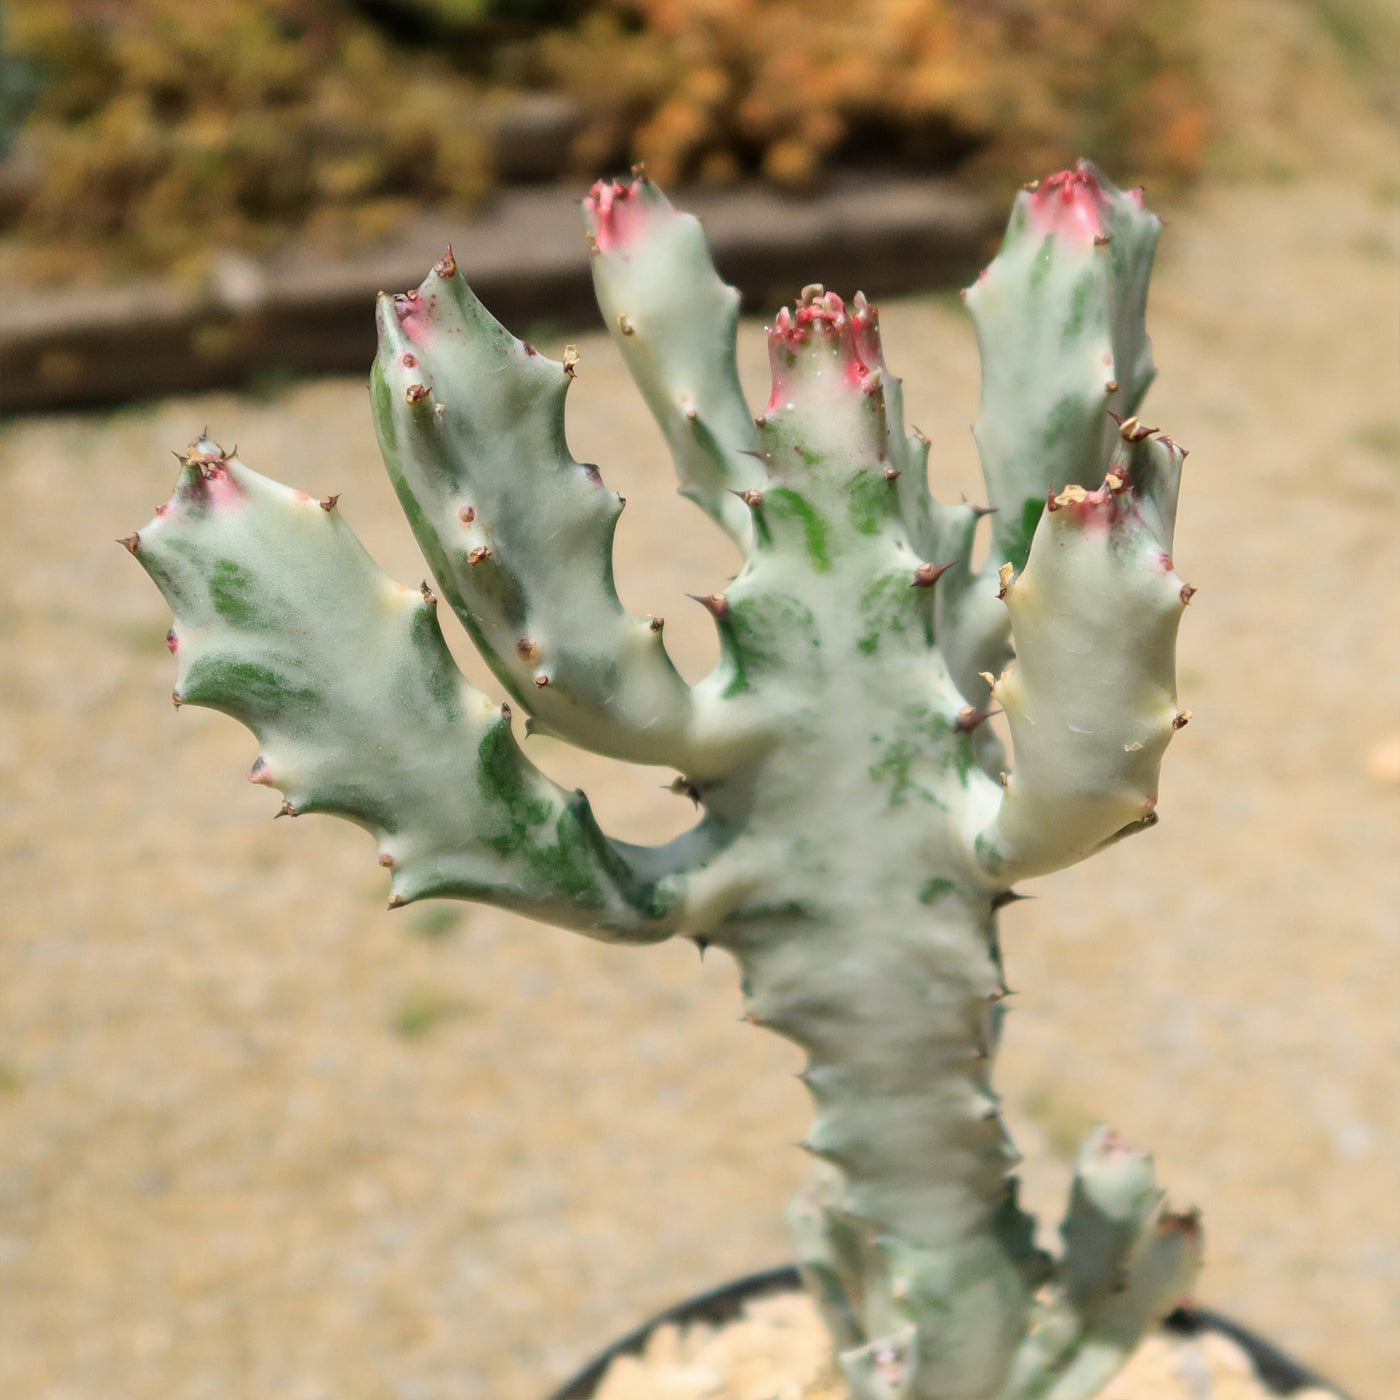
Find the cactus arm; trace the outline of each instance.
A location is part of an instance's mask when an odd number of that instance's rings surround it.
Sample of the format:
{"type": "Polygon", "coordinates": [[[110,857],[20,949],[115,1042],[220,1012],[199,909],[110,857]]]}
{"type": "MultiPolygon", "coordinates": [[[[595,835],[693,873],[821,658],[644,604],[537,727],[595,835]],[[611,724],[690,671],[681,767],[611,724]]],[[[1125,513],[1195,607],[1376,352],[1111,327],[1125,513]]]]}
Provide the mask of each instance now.
{"type": "Polygon", "coordinates": [[[982,366],[981,404],[974,430],[992,514],[992,547],[984,566],[974,573],[963,558],[947,581],[945,623],[939,640],[970,704],[985,708],[989,697],[980,672],[1001,673],[1011,653],[1006,616],[992,602],[1002,564],[1022,570],[1048,495],[1074,484],[1091,490],[1105,478],[1114,448],[1112,417],[1133,417],[1156,373],[1144,322],[1147,292],[1161,220],[1143,207],[1141,191],[1119,191],[1088,161],[1021,191],[1001,249],[964,297],[975,326],[982,366]]]}
{"type": "Polygon", "coordinates": [[[203,438],[190,448],[171,499],[127,544],[170,601],[176,618],[167,641],[179,665],[175,700],[223,710],[252,728],[262,747],[249,779],[284,791],[283,815],[337,814],[368,829],[378,840],[380,862],[392,872],[392,906],[433,895],[484,900],[611,940],[650,942],[673,933],[683,879],[660,853],[641,863],[601,834],[582,795],[565,792],[534,768],[517,748],[506,712],[461,678],[442,639],[432,595],[397,584],[377,569],[328,497],[321,502],[263,477],[203,438]]]}
{"type": "Polygon", "coordinates": [[[1015,759],[994,818],[975,836],[975,849],[987,874],[1006,883],[1074,864],[1116,836],[1154,822],[1158,774],[1164,747],[1190,716],[1176,705],[1173,649],[1179,620],[1192,592],[1175,573],[1170,554],[1172,516],[1183,451],[1167,438],[1153,438],[1131,418],[1122,424],[1122,447],[1103,486],[1091,493],[1073,485],[1052,497],[1038,527],[1025,570],[1013,580],[1011,564],[1003,565],[1003,592],[1017,657],[991,688],[991,698],[1007,712],[1015,759]]]}
{"type": "Polygon", "coordinates": [[[693,215],[676,210],[650,180],[640,173],[630,183],[598,182],[584,203],[594,289],[603,318],[671,451],[681,484],[681,493],[698,505],[746,552],[753,530],[749,512],[733,494],[759,486],[764,475],[755,458],[757,443],[754,423],[739,383],[735,356],[740,293],[717,276],[700,222],[693,215]]]}
{"type": "Polygon", "coordinates": [[[1014,1400],[1092,1400],[1125,1362],[1148,1329],[1186,1298],[1201,1264],[1201,1234],[1195,1213],[1177,1214],[1166,1209],[1150,1157],[1121,1143],[1102,1126],[1093,1132],[1080,1151],[1068,1209],[1060,1227],[1065,1249],[1053,1283],[1038,1300],[1032,1324],[1018,1353],[1008,1394],[1014,1400]]]}
{"type": "Polygon", "coordinates": [[[975,432],[993,516],[992,570],[1007,562],[1022,569],[1047,493],[1072,484],[1091,489],[1105,476],[1113,449],[1111,412],[1125,418],[1136,414],[1155,373],[1144,321],[1147,291],[1161,220],[1144,209],[1139,191],[1121,192],[1087,161],[1076,168],[1020,192],[999,254],[964,295],[976,329],[982,364],[981,406],[975,432]]]}
{"type": "Polygon", "coordinates": [[[539,727],[592,750],[637,762],[690,767],[691,693],[670,662],[657,620],[634,619],[619,603],[612,577],[610,546],[623,499],[604,487],[596,468],[573,461],[564,439],[564,403],[573,365],[549,360],[499,326],[471,291],[448,255],[414,293],[379,298],[379,344],[372,380],[375,423],[391,478],[440,588],[497,677],[539,727]]]}

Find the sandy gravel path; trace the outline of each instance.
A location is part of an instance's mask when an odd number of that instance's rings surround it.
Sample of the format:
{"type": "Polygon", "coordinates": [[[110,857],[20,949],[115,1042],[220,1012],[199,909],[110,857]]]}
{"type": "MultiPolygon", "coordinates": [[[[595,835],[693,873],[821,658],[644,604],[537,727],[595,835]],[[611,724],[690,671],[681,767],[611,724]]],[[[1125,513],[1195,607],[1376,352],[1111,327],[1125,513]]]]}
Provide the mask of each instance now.
{"type": "MultiPolygon", "coordinates": [[[[683,946],[617,951],[473,907],[383,912],[384,882],[364,837],[334,822],[270,823],[276,799],[242,782],[253,741],[221,716],[171,709],[161,601],[113,539],[140,524],[173,478],[169,455],[205,423],[253,465],[318,493],[341,492],[344,514],[388,568],[414,582],[422,571],[377,465],[361,383],[311,383],[263,404],[219,395],[94,417],[10,421],[0,434],[0,1395],[45,1400],[531,1400],[606,1337],[657,1304],[785,1255],[779,1208],[806,1165],[794,1150],[807,1116],[793,1049],[740,1025],[731,967],[683,946]]],[[[1400,1354],[1400,786],[1367,766],[1400,730],[1400,247],[1393,186],[1357,167],[1231,195],[1214,186],[1172,209],[1152,322],[1162,374],[1149,415],[1191,448],[1177,563],[1199,592],[1183,630],[1182,697],[1197,716],[1169,755],[1158,829],[1040,887],[1005,920],[1011,979],[1022,991],[1000,1070],[1035,1202],[1054,1217],[1074,1136],[1098,1115],[1155,1150],[1176,1196],[1204,1207],[1211,1246],[1201,1297],[1250,1321],[1372,1400],[1393,1393],[1400,1354]]],[[[619,546],[627,602],[664,613],[692,675],[711,655],[704,615],[680,596],[718,586],[731,560],[671,491],[669,468],[607,342],[584,338],[571,438],[630,499],[619,546]]],[[[971,334],[955,301],[940,298],[887,303],[882,319],[917,422],[934,440],[940,491],[975,490],[969,434],[977,390],[971,334]]],[[[551,771],[588,785],[606,825],[643,840],[687,817],[657,771],[625,772],[539,746],[551,771]]],[[[763,379],[761,331],[743,332],[750,382],[763,379]]]]}

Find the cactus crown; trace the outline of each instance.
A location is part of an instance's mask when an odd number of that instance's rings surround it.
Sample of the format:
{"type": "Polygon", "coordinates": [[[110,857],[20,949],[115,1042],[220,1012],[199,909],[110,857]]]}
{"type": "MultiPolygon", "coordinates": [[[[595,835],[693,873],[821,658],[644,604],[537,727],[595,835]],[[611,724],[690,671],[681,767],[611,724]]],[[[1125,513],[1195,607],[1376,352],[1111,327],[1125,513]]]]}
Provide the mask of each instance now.
{"type": "Polygon", "coordinates": [[[926,440],[904,429],[900,384],[884,364],[876,308],[810,285],[768,330],[773,395],[755,420],[740,391],[734,358],[739,296],[716,276],[700,227],[643,177],[595,186],[583,207],[599,306],[674,455],[682,491],[738,543],[745,564],[725,592],[704,598],[722,643],[719,666],[693,687],[670,664],[659,621],[629,616],[614,591],[609,550],[622,500],[567,449],[562,414],[574,364],[549,360],[502,328],[474,296],[449,253],[416,291],[380,298],[372,403],[384,459],[436,583],[410,590],[378,572],[335,506],[264,479],[203,436],[186,453],[173,497],[128,544],[175,609],[176,701],[222,708],[254,729],[262,750],[249,777],[282,789],[284,813],[336,812],[374,833],[396,905],[430,896],[482,899],[609,940],[649,942],[680,934],[728,948],[739,962],[749,1017],[806,1049],[817,1176],[789,1211],[796,1248],[856,1400],[1069,1400],[1092,1396],[1188,1285],[1200,1252],[1195,1218],[1165,1212],[1149,1159],[1099,1132],[1081,1153],[1057,1261],[1038,1249],[1009,1173],[1016,1160],[989,1078],[1006,994],[995,918],[1016,880],[1062,867],[1153,821],[1158,763],[1176,727],[1173,640],[1189,594],[1170,558],[1182,450],[1134,416],[1154,373],[1143,313],[1159,221],[1085,163],[1019,195],[1001,252],[967,293],[984,367],[977,436],[993,518],[990,558],[971,567],[980,510],[929,496],[926,440]],[[513,738],[511,712],[466,683],[451,661],[436,618],[441,596],[533,727],[608,756],[677,768],[704,817],[669,845],[644,849],[607,838],[582,793],[566,793],[531,765],[513,738]],[[994,705],[1008,716],[1014,767],[984,722],[994,705]]]}

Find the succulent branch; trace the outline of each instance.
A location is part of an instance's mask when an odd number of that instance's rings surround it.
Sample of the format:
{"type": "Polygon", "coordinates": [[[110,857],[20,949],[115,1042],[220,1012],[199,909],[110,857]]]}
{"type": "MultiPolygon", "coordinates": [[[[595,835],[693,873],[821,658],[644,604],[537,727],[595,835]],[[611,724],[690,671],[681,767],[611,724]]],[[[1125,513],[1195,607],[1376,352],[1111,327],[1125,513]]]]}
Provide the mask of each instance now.
{"type": "Polygon", "coordinates": [[[283,789],[285,813],[340,813],[375,833],[396,902],[432,895],[487,900],[605,938],[643,942],[681,933],[729,949],[741,967],[748,1019],[800,1044],[817,1116],[805,1142],[818,1174],[789,1212],[795,1246],[856,1400],[1088,1400],[1188,1287],[1200,1254],[1196,1219],[1165,1211],[1149,1159],[1098,1133],[1081,1154],[1058,1260],[1038,1248],[1011,1174],[1017,1160],[990,1078],[1007,995],[996,922],[1016,880],[1069,865],[1153,820],[1162,751],[1187,718],[1174,696],[1174,635],[1189,594],[1171,560],[1182,450],[1134,416],[1153,373],[1142,317],[1158,220],[1085,164],[1021,195],[1003,250],[970,294],[985,369],[978,437],[993,514],[991,559],[970,567],[981,511],[927,494],[927,442],[905,431],[899,382],[884,363],[876,308],[811,285],[769,328],[773,394],[756,420],[742,400],[734,360],[737,295],[717,278],[698,225],[644,179],[595,187],[584,206],[599,304],[674,455],[682,489],[741,546],[743,567],[726,590],[703,597],[721,643],[719,666],[692,688],[671,667],[658,626],[624,612],[611,582],[611,537],[621,502],[565,445],[562,412],[573,364],[551,362],[504,330],[475,299],[449,253],[417,291],[381,299],[372,402],[385,460],[437,584],[413,592],[377,572],[335,507],[261,478],[202,436],[186,456],[172,501],[127,544],[172,602],[179,700],[227,710],[255,730],[263,751],[250,777],[283,789]],[[580,795],[561,792],[514,745],[508,714],[458,675],[437,628],[434,590],[450,604],[511,698],[536,724],[589,749],[637,762],[675,764],[703,814],[693,831],[655,850],[610,841],[580,795]],[[984,722],[994,705],[1007,714],[1015,760],[1006,764],[984,722]]]}

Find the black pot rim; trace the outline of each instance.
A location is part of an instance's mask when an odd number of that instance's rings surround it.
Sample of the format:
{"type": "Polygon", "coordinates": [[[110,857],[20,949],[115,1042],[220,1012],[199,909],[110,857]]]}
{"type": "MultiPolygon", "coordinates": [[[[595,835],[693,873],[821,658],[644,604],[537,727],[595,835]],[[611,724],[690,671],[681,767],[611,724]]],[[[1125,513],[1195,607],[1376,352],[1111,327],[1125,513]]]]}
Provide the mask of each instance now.
{"type": "MultiPolygon", "coordinates": [[[[611,1361],[620,1355],[639,1353],[654,1330],[667,1323],[722,1322],[738,1317],[747,1301],[771,1294],[800,1291],[802,1284],[796,1267],[787,1265],[748,1275],[667,1308],[614,1342],[551,1394],[548,1400],[591,1400],[611,1361]]],[[[1344,1393],[1309,1368],[1231,1318],[1205,1307],[1179,1308],[1164,1321],[1166,1329],[1187,1337],[1214,1330],[1236,1342],[1252,1359],[1263,1381],[1284,1397],[1309,1386],[1330,1390],[1341,1400],[1348,1400],[1344,1393]]]]}

